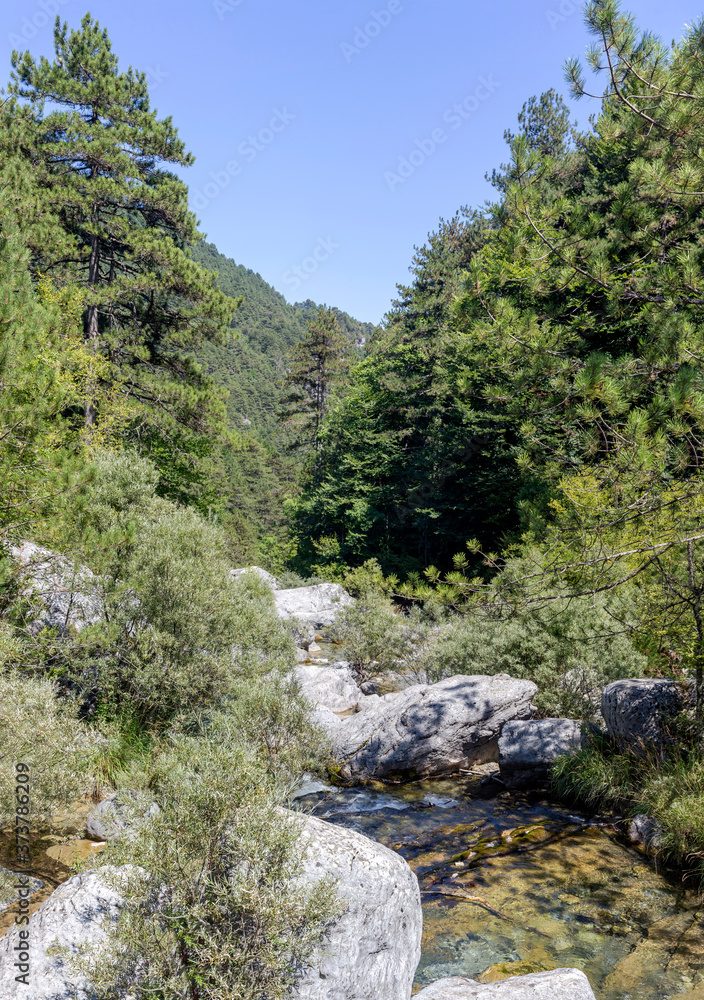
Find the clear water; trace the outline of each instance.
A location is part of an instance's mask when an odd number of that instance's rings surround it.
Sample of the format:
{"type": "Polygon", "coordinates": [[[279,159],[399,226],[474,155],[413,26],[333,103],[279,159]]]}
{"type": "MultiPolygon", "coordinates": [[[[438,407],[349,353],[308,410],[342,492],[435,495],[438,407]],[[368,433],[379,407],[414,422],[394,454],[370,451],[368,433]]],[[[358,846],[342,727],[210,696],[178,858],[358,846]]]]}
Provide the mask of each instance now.
{"type": "Polygon", "coordinates": [[[424,921],[422,956],[416,977],[417,989],[445,976],[458,975],[486,982],[558,967],[577,967],[586,973],[598,1000],[704,1000],[704,906],[699,895],[661,872],[625,842],[614,827],[579,814],[533,794],[502,793],[486,799],[474,781],[435,781],[394,788],[343,789],[311,795],[298,803],[325,820],[357,830],[399,852],[418,875],[422,893],[424,921]]]}

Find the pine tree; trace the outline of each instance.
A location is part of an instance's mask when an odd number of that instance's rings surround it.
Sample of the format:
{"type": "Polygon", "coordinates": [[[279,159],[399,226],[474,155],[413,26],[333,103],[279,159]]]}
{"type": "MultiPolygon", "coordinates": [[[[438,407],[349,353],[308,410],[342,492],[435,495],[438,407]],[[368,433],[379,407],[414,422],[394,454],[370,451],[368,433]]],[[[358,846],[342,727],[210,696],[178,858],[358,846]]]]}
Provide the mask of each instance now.
{"type": "Polygon", "coordinates": [[[318,477],[322,425],[332,392],[347,370],[350,345],[342,333],[334,310],[323,306],[309,323],[306,336],[289,351],[281,417],[293,436],[292,447],[312,449],[315,456],[314,471],[316,482],[318,477]]]}
{"type": "Polygon", "coordinates": [[[63,370],[62,346],[56,334],[61,320],[56,310],[42,305],[33,290],[28,268],[28,255],[16,226],[5,214],[0,219],[0,477],[3,483],[0,504],[0,540],[24,535],[38,520],[57,511],[70,483],[78,480],[75,460],[61,448],[60,414],[71,401],[74,383],[63,370]]]}
{"type": "MultiPolygon", "coordinates": [[[[188,247],[200,239],[194,215],[188,210],[186,185],[164,166],[193,163],[170,118],[159,119],[150,103],[145,75],[130,68],[121,73],[107,33],[87,14],[76,32],[57,20],[54,32],[56,59],[35,61],[29,53],[12,53],[13,76],[0,137],[20,151],[10,164],[15,173],[28,164],[34,179],[34,189],[16,188],[15,214],[24,221],[24,236],[33,253],[32,266],[59,287],[75,286],[84,298],[84,339],[91,350],[109,361],[111,372],[104,377],[114,382],[137,409],[130,436],[160,461],[198,466],[198,453],[208,452],[205,436],[224,424],[223,398],[193,359],[192,352],[205,341],[223,342],[237,303],[217,290],[215,279],[189,258],[188,247]]],[[[88,386],[83,416],[89,432],[98,418],[98,385],[88,386]]]]}

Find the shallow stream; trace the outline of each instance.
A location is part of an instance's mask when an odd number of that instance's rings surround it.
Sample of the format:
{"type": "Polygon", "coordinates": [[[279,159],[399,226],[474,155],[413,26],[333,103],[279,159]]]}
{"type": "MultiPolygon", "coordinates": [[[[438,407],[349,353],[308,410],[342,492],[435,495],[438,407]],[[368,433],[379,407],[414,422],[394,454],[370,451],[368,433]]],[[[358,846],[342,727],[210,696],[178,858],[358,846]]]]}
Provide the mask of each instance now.
{"type": "Polygon", "coordinates": [[[476,779],[436,780],[392,788],[337,789],[307,796],[298,803],[321,818],[356,830],[399,852],[416,872],[421,886],[424,921],[421,961],[416,976],[416,990],[445,976],[460,975],[485,982],[558,967],[578,967],[587,975],[598,1000],[704,1000],[704,904],[699,895],[659,871],[627,843],[608,820],[591,819],[534,794],[500,792],[494,795],[476,779]]]}

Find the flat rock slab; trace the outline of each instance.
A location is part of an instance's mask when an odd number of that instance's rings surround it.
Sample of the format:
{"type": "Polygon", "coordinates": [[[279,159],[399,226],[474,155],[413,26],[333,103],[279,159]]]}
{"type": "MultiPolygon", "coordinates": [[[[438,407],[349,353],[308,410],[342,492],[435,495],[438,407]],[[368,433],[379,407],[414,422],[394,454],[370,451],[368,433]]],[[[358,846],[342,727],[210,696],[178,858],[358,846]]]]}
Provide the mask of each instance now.
{"type": "Polygon", "coordinates": [[[424,989],[417,994],[414,1000],[596,1000],[587,978],[581,971],[574,969],[558,969],[546,972],[511,978],[495,983],[482,985],[472,980],[455,977],[441,980],[424,989]]]}
{"type": "Polygon", "coordinates": [[[529,719],[532,714],[531,700],[537,691],[535,683],[501,674],[492,676],[459,676],[448,678],[434,685],[415,685],[346,719],[331,732],[333,754],[340,765],[342,777],[348,780],[382,779],[392,777],[413,778],[452,773],[459,769],[496,759],[498,754],[498,739],[505,724],[513,719],[529,719]]]}
{"type": "Polygon", "coordinates": [[[578,721],[567,719],[542,719],[538,720],[517,720],[506,723],[498,742],[501,779],[508,788],[525,788],[547,779],[552,765],[558,756],[580,748],[582,727],[578,721]]]}
{"type": "Polygon", "coordinates": [[[684,685],[670,679],[622,679],[607,685],[602,694],[602,713],[608,732],[623,747],[628,746],[634,749],[659,749],[671,741],[667,731],[668,720],[680,713],[683,709],[694,704],[694,681],[684,685]]]}
{"type": "Polygon", "coordinates": [[[72,955],[77,954],[79,945],[88,944],[99,946],[106,936],[105,922],[117,921],[122,902],[120,894],[95,871],[73,877],[57,888],[32,916],[26,929],[14,925],[0,941],[0,996],[5,1000],[87,1000],[90,992],[84,978],[74,973],[64,957],[55,954],[60,947],[66,947],[72,955]],[[24,945],[28,945],[29,967],[26,986],[14,978],[22,973],[15,965],[24,945]],[[21,937],[22,931],[28,931],[28,937],[21,937]]]}
{"type": "Polygon", "coordinates": [[[338,892],[348,907],[328,931],[317,953],[294,988],[292,996],[303,1000],[409,1000],[416,967],[420,959],[422,916],[418,881],[408,865],[399,855],[357,832],[330,824],[311,816],[305,818],[302,840],[308,841],[308,851],[304,866],[304,877],[316,882],[329,872],[338,880],[338,892]]]}
{"type": "Polygon", "coordinates": [[[313,586],[275,591],[274,596],[277,611],[280,617],[291,618],[304,622],[308,622],[320,627],[331,624],[342,607],[354,603],[353,599],[340,584],[324,583],[313,586]]]}

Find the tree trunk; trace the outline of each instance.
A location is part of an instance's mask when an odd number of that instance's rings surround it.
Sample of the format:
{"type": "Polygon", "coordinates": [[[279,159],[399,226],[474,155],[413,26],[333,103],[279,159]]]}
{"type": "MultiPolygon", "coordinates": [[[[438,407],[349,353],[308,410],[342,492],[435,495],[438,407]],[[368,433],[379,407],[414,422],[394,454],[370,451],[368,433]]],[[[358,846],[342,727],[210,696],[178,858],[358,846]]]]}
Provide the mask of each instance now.
{"type": "MultiPolygon", "coordinates": [[[[85,339],[92,352],[97,354],[99,337],[99,310],[97,304],[88,305],[85,326],[85,339]]],[[[98,285],[100,258],[99,239],[95,233],[91,238],[91,249],[88,280],[90,285],[94,287],[98,285]]],[[[90,429],[95,425],[96,415],[94,397],[91,393],[93,387],[90,381],[85,388],[87,393],[84,407],[85,421],[85,426],[90,429]]]]}

